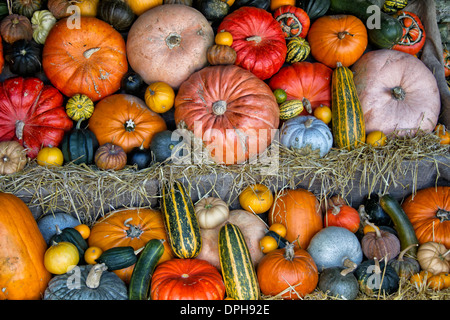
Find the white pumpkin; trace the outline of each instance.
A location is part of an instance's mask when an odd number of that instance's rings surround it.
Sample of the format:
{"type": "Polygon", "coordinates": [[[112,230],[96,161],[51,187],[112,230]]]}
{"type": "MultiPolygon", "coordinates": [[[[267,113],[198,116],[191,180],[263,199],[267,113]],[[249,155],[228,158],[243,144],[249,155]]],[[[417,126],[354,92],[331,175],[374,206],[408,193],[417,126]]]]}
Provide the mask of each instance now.
{"type": "Polygon", "coordinates": [[[208,197],[202,199],[196,203],[195,207],[195,211],[198,221],[200,228],[211,229],[216,227],[221,224],[228,219],[229,215],[229,207],[222,199],[214,197],[208,197]]]}

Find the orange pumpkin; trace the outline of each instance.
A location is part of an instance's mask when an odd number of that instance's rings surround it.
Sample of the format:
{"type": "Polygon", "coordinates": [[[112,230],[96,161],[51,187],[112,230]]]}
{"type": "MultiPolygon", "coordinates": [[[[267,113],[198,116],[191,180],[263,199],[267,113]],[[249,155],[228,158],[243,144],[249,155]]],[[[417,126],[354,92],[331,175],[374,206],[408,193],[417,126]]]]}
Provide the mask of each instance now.
{"type": "Polygon", "coordinates": [[[51,29],[44,45],[42,56],[43,69],[49,81],[65,95],[70,97],[76,94],[85,94],[93,101],[97,101],[117,91],[120,87],[121,81],[128,69],[125,42],[121,34],[107,23],[94,17],[87,17],[81,16],[79,20],[79,26],[73,24],[74,20],[70,17],[59,20],[51,29]]]}
{"type": "Polygon", "coordinates": [[[163,0],[125,0],[125,1],[136,15],[140,15],[146,11],[155,7],[163,4],[163,0]]]}
{"type": "Polygon", "coordinates": [[[438,243],[442,243],[445,247],[450,248],[450,186],[439,186],[437,187],[432,187],[419,190],[415,195],[411,195],[403,202],[402,207],[412,224],[420,245],[421,244],[432,241],[438,243]]]}
{"type": "Polygon", "coordinates": [[[167,128],[165,121],[160,115],[150,110],[142,99],[128,94],[115,94],[102,99],[95,107],[93,114],[89,120],[89,128],[95,135],[100,145],[113,142],[114,144],[120,146],[127,154],[132,148],[141,146],[148,148],[154,134],[166,130],[167,128]]]}
{"type": "Polygon", "coordinates": [[[286,226],[287,232],[285,237],[290,243],[298,239],[298,243],[301,248],[307,248],[312,237],[323,228],[323,224],[322,213],[319,202],[315,195],[311,192],[302,188],[294,189],[289,189],[281,190],[276,197],[273,205],[269,212],[268,218],[269,224],[280,223],[286,226]]]}
{"type": "Polygon", "coordinates": [[[367,31],[363,21],[352,15],[327,15],[319,18],[312,24],[308,33],[308,41],[310,45],[312,55],[315,59],[331,68],[336,68],[337,62],[341,62],[343,66],[349,67],[361,57],[367,47],[368,41],[367,31]]]}
{"type": "Polygon", "coordinates": [[[0,201],[1,205],[0,214],[0,237],[1,241],[0,248],[0,300],[40,300],[51,278],[51,274],[47,271],[44,265],[44,257],[47,247],[46,243],[31,212],[25,203],[15,195],[6,193],[0,193],[0,201]]]}

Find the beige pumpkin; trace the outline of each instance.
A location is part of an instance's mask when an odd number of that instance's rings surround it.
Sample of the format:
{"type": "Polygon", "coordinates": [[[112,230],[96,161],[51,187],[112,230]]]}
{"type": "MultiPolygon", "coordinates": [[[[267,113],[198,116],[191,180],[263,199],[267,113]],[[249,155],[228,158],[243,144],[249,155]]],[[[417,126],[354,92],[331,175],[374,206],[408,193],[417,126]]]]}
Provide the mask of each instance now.
{"type": "Polygon", "coordinates": [[[128,34],[127,41],[127,55],[130,65],[143,79],[148,84],[159,81],[165,82],[175,89],[193,73],[207,65],[207,49],[214,44],[214,33],[210,24],[200,12],[192,7],[180,4],[168,4],[155,7],[143,13],[133,24],[128,34]]]}
{"type": "Polygon", "coordinates": [[[25,166],[27,162],[26,150],[19,142],[15,141],[4,141],[0,143],[0,175],[5,175],[12,174],[16,172],[21,171],[25,166]]]}
{"type": "Polygon", "coordinates": [[[206,229],[211,229],[216,227],[221,224],[228,219],[229,215],[229,207],[222,199],[214,197],[206,197],[197,202],[195,206],[195,211],[198,221],[200,227],[206,229]]]}
{"type": "Polygon", "coordinates": [[[436,126],[440,110],[440,96],[436,80],[433,74],[422,61],[409,54],[395,50],[382,49],[371,51],[363,55],[351,68],[354,74],[354,81],[362,107],[366,129],[366,133],[379,130],[387,135],[395,131],[399,136],[414,135],[420,129],[426,132],[431,132],[436,126]]]}
{"type": "Polygon", "coordinates": [[[262,252],[260,248],[259,242],[264,236],[268,230],[266,224],[256,215],[245,210],[232,210],[229,214],[229,218],[215,228],[211,229],[205,229],[201,228],[202,244],[202,248],[197,258],[209,261],[213,265],[220,270],[220,262],[218,248],[218,240],[220,228],[226,223],[230,223],[238,226],[243,234],[251,256],[253,265],[256,266],[264,254],[262,252]]]}
{"type": "Polygon", "coordinates": [[[429,272],[436,275],[442,272],[446,273],[450,272],[450,250],[446,248],[443,244],[431,241],[420,245],[417,252],[417,259],[420,265],[421,269],[429,272]]]}

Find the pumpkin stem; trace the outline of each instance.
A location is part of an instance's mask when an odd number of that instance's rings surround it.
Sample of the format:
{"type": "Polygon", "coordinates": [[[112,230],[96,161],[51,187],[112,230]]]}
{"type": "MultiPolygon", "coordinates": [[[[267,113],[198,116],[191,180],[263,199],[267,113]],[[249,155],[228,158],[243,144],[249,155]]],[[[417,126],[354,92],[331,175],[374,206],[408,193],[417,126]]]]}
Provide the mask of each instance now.
{"type": "Polygon", "coordinates": [[[367,225],[368,220],[369,222],[369,217],[366,211],[365,212],[365,207],[364,205],[360,205],[358,209],[358,214],[359,212],[360,219],[365,227],[365,225],[367,225]]]}
{"type": "Polygon", "coordinates": [[[314,120],[313,118],[309,118],[305,121],[304,126],[307,128],[311,127],[311,126],[314,121],[314,120]]]}
{"type": "Polygon", "coordinates": [[[92,55],[94,53],[100,50],[100,47],[94,47],[96,48],[91,48],[85,51],[84,50],[83,56],[87,59],[89,59],[92,55]]]}
{"type": "Polygon", "coordinates": [[[130,119],[126,121],[124,125],[126,131],[129,132],[134,131],[135,127],[136,127],[135,122],[131,119],[130,119]]]}
{"type": "Polygon", "coordinates": [[[406,92],[399,86],[392,88],[391,92],[394,98],[397,100],[403,101],[405,98],[406,92]]]}
{"type": "Polygon", "coordinates": [[[350,33],[347,31],[343,31],[338,33],[338,37],[341,41],[343,39],[348,35],[353,37],[354,35],[350,33]]]}
{"type": "Polygon", "coordinates": [[[380,274],[381,272],[381,270],[379,262],[377,258],[375,256],[374,259],[374,273],[376,274],[380,274]]]}
{"type": "Polygon", "coordinates": [[[284,257],[285,257],[286,260],[291,261],[294,259],[294,246],[295,240],[294,242],[288,243],[286,244],[284,257]]]}
{"type": "Polygon", "coordinates": [[[374,229],[376,233],[376,237],[379,238],[381,238],[382,237],[380,229],[374,224],[368,221],[365,223],[370,226],[374,229]]]}
{"type": "Polygon", "coordinates": [[[356,269],[357,265],[357,264],[348,258],[345,258],[343,262],[343,266],[347,269],[349,269],[353,268],[353,270],[356,269]]]}
{"type": "Polygon", "coordinates": [[[95,289],[99,286],[101,278],[103,272],[107,270],[106,264],[102,263],[101,264],[97,264],[93,266],[89,272],[87,277],[86,280],[86,285],[88,288],[95,289]]]}
{"type": "Polygon", "coordinates": [[[133,219],[131,218],[128,219],[124,221],[124,226],[130,228],[126,231],[127,237],[134,238],[138,238],[143,232],[143,230],[137,226],[128,223],[133,219]]]}
{"type": "Polygon", "coordinates": [[[339,214],[341,209],[340,210],[341,206],[332,205],[332,208],[331,213],[335,216],[339,214]]]}
{"type": "Polygon", "coordinates": [[[58,235],[62,233],[62,232],[59,226],[57,225],[55,225],[56,233],[58,235]]]}
{"type": "Polygon", "coordinates": [[[16,120],[15,125],[15,134],[18,139],[21,140],[23,139],[23,132],[25,123],[21,120],[16,120]]]}
{"type": "Polygon", "coordinates": [[[218,116],[222,115],[226,112],[227,108],[226,109],[227,105],[226,102],[223,100],[219,100],[215,102],[214,102],[212,106],[212,110],[213,114],[218,116]]]}
{"type": "Polygon", "coordinates": [[[261,37],[256,35],[252,36],[248,37],[247,36],[246,41],[255,41],[255,43],[257,43],[261,42],[261,37]]]}
{"type": "Polygon", "coordinates": [[[303,97],[302,99],[302,103],[306,111],[310,114],[312,113],[312,106],[310,102],[307,98],[303,97]]]}
{"type": "Polygon", "coordinates": [[[351,273],[355,270],[357,266],[356,263],[353,263],[351,266],[347,267],[340,272],[341,275],[344,276],[345,276],[351,273]]]}
{"type": "Polygon", "coordinates": [[[410,245],[400,252],[399,257],[398,255],[397,261],[404,261],[404,259],[403,258],[406,253],[407,252],[414,246],[418,246],[418,244],[412,244],[410,245]]]}
{"type": "Polygon", "coordinates": [[[175,47],[179,46],[181,42],[181,37],[178,33],[172,32],[166,37],[165,42],[169,49],[173,49],[175,47]]]}
{"type": "Polygon", "coordinates": [[[439,218],[441,223],[445,221],[446,221],[450,220],[450,211],[449,211],[439,208],[436,214],[436,217],[439,218]]]}

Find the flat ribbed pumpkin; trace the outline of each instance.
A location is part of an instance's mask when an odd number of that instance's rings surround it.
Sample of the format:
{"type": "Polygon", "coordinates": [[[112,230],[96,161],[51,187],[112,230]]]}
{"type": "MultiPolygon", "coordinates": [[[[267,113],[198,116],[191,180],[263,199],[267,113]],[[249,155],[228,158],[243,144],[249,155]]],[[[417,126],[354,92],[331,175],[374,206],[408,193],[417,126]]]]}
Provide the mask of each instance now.
{"type": "Polygon", "coordinates": [[[193,131],[197,138],[202,139],[211,156],[216,162],[228,164],[240,163],[264,151],[271,142],[274,135],[273,129],[277,129],[279,124],[279,107],[271,90],[266,84],[249,71],[234,65],[207,67],[193,74],[181,85],[175,100],[175,120],[177,124],[184,122],[189,130],[193,131]]]}
{"type": "Polygon", "coordinates": [[[143,146],[144,148],[148,148],[154,134],[167,129],[166,123],[162,117],[148,108],[143,100],[135,96],[124,94],[115,94],[107,97],[98,102],[96,106],[93,114],[89,120],[89,128],[95,134],[100,145],[111,142],[123,148],[126,153],[135,147],[143,146]]]}
{"type": "Polygon", "coordinates": [[[119,89],[122,78],[128,69],[125,42],[121,34],[105,22],[94,17],[87,17],[81,16],[78,28],[71,17],[59,20],[53,27],[49,33],[43,48],[42,61],[43,70],[50,82],[65,95],[70,97],[77,93],[86,95],[93,101],[97,101],[113,93],[119,89]]]}
{"type": "Polygon", "coordinates": [[[47,248],[47,245],[30,210],[23,201],[13,194],[4,193],[0,193],[0,201],[1,205],[0,214],[0,262],[0,300],[39,300],[43,295],[51,276],[44,266],[44,255],[47,248]]]}

